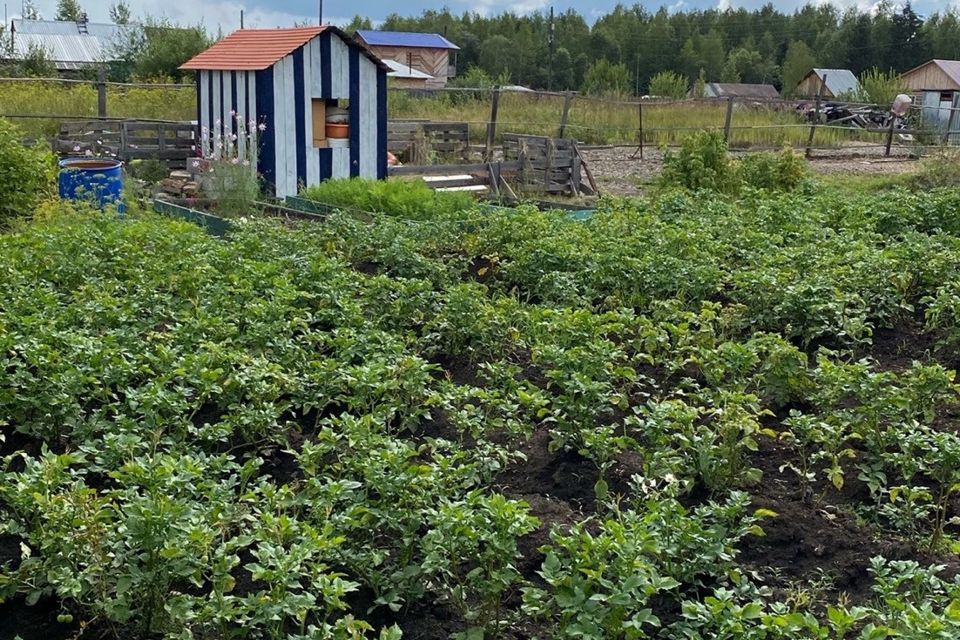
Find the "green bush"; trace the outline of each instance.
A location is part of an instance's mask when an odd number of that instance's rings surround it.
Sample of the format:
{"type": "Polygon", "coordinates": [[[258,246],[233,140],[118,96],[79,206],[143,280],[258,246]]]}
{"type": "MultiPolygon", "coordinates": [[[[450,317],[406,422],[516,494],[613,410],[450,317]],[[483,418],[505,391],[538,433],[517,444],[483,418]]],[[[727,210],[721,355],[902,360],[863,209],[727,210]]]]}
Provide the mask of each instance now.
{"type": "Polygon", "coordinates": [[[603,96],[623,96],[630,93],[630,75],[626,66],[622,63],[616,64],[612,63],[603,57],[591,65],[585,72],[582,90],[584,94],[603,96]]]}
{"type": "Polygon", "coordinates": [[[779,154],[769,153],[754,153],[744,155],[737,163],[738,182],[742,185],[760,189],[791,191],[799,187],[808,175],[806,162],[789,147],[785,147],[779,154]]]}
{"type": "Polygon", "coordinates": [[[859,80],[860,88],[854,96],[857,100],[879,106],[884,109],[889,109],[897,95],[909,92],[908,88],[899,75],[892,69],[887,72],[874,68],[862,73],[859,80]]]}
{"type": "Polygon", "coordinates": [[[301,196],[316,202],[369,212],[381,213],[396,217],[421,220],[448,216],[475,207],[475,202],[471,194],[459,192],[436,192],[420,181],[379,181],[355,178],[344,180],[329,180],[303,191],[301,196]]]}
{"type": "Polygon", "coordinates": [[[728,154],[727,146],[720,131],[702,131],[684,140],[678,153],[665,151],[663,157],[664,167],[660,182],[666,186],[678,186],[693,190],[705,189],[722,192],[730,192],[733,185],[734,167],[728,154]]]}
{"type": "Polygon", "coordinates": [[[15,218],[31,215],[33,209],[43,197],[52,193],[55,170],[54,158],[51,152],[42,146],[28,147],[23,144],[23,131],[6,119],[0,119],[0,227],[6,226],[15,218]]]}
{"type": "Polygon", "coordinates": [[[685,76],[669,71],[664,71],[655,75],[651,80],[649,86],[649,94],[653,96],[676,98],[683,98],[687,95],[689,82],[685,76]]]}
{"type": "Polygon", "coordinates": [[[805,161],[787,146],[780,154],[766,153],[746,154],[738,159],[731,158],[722,135],[719,131],[702,131],[684,140],[678,153],[664,151],[664,169],[660,179],[661,186],[681,187],[693,190],[708,190],[731,194],[737,193],[744,187],[769,190],[792,191],[799,187],[807,177],[808,173],[805,161]]]}

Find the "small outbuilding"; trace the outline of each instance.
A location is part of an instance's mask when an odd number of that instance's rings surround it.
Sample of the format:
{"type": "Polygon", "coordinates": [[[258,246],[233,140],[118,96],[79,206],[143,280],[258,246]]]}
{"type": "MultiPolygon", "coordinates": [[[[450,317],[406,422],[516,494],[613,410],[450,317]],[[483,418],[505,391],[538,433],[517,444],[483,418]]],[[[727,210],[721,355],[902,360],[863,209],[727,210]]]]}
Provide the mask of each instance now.
{"type": "Polygon", "coordinates": [[[780,98],[779,92],[773,85],[767,84],[735,83],[722,83],[713,82],[704,84],[704,97],[717,98],[732,98],[760,100],[775,100],[780,98]]]}
{"type": "MultiPolygon", "coordinates": [[[[924,121],[942,129],[947,127],[954,109],[960,107],[960,61],[952,60],[933,59],[913,69],[901,74],[901,79],[910,93],[917,97],[916,103],[921,105],[924,121]]],[[[951,128],[955,130],[960,115],[953,115],[954,124],[951,128]]]]}
{"type": "Polygon", "coordinates": [[[387,59],[382,61],[392,70],[388,72],[388,80],[391,85],[399,88],[428,89],[434,78],[428,74],[394,60],[387,59]]]}
{"type": "Polygon", "coordinates": [[[275,197],[296,195],[299,189],[332,178],[363,177],[381,179],[387,176],[387,66],[364,46],[333,26],[275,29],[242,29],[234,32],[184,64],[180,69],[197,71],[197,117],[202,130],[212,135],[230,136],[239,122],[253,121],[264,128],[259,137],[258,169],[275,197]],[[347,137],[328,137],[328,114],[337,114],[337,123],[347,119],[347,137]]]}
{"type": "Polygon", "coordinates": [[[455,59],[451,62],[451,56],[455,56],[459,48],[440,34],[432,33],[402,32],[367,30],[357,30],[355,38],[383,60],[393,60],[407,67],[429,75],[432,79],[426,84],[430,88],[443,88],[448,80],[456,75],[455,59]]]}
{"type": "Polygon", "coordinates": [[[79,21],[62,21],[15,19],[10,23],[10,51],[13,59],[23,60],[36,50],[42,50],[61,75],[71,75],[115,60],[130,43],[142,35],[142,27],[138,25],[122,25],[89,22],[84,14],[79,21]]]}
{"type": "Polygon", "coordinates": [[[847,97],[860,91],[859,81],[852,71],[848,69],[836,69],[814,68],[799,83],[794,93],[799,96],[808,97],[814,97],[818,95],[822,85],[823,89],[823,97],[830,99],[847,97]]]}

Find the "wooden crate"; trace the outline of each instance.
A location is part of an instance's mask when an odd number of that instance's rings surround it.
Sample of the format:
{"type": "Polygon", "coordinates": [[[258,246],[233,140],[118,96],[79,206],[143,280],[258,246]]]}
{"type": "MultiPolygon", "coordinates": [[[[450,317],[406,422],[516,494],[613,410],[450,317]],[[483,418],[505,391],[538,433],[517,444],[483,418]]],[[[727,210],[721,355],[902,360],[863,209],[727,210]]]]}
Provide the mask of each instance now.
{"type": "Polygon", "coordinates": [[[586,169],[574,140],[528,135],[505,133],[503,137],[503,151],[505,160],[518,162],[520,167],[518,176],[520,189],[529,192],[542,192],[552,194],[571,193],[578,196],[581,192],[593,195],[595,189],[591,183],[584,183],[584,176],[586,169]]]}

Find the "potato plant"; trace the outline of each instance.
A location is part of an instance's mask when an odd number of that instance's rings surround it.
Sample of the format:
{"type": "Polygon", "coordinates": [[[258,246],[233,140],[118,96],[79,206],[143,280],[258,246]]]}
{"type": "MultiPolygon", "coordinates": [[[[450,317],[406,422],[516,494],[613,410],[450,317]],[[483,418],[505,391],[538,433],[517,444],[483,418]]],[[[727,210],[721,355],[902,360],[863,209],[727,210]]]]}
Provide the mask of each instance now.
{"type": "Polygon", "coordinates": [[[738,196],[666,190],[644,201],[606,200],[587,224],[556,212],[487,210],[458,203],[441,212],[400,196],[398,208],[371,219],[334,211],[321,223],[288,224],[252,218],[240,221],[225,241],[209,237],[198,227],[136,211],[122,221],[93,212],[47,211],[0,238],[0,613],[20,616],[30,605],[102,637],[336,639],[420,637],[493,638],[849,638],[954,637],[960,591],[935,562],[957,548],[956,327],[953,305],[960,264],[956,192],[860,194],[804,186],[804,194],[744,191],[738,196]],[[797,599],[775,572],[832,570],[830,545],[801,547],[836,520],[859,535],[855,590],[797,599]],[[783,540],[795,541],[813,568],[777,556],[783,540]],[[877,539],[915,560],[887,559],[873,553],[877,539]]]}

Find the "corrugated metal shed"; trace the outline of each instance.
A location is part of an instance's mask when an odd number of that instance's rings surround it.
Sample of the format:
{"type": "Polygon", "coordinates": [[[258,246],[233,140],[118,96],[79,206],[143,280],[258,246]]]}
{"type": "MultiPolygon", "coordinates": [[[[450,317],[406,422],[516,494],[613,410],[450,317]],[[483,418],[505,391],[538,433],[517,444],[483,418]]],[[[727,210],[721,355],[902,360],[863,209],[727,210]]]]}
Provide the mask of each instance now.
{"type": "Polygon", "coordinates": [[[388,77],[402,78],[419,79],[427,80],[433,78],[433,76],[401,63],[393,60],[386,60],[382,61],[389,67],[388,77]]]}
{"type": "Polygon", "coordinates": [[[399,32],[387,31],[358,30],[355,35],[369,46],[378,46],[443,49],[459,50],[459,47],[440,35],[432,33],[399,32]]]}
{"type": "Polygon", "coordinates": [[[83,25],[69,21],[25,20],[17,19],[12,21],[13,43],[13,53],[15,58],[24,58],[32,47],[42,47],[60,71],[76,70],[116,58],[120,46],[127,42],[141,30],[140,25],[122,25],[95,23],[87,23],[83,25]]]}
{"type": "Polygon", "coordinates": [[[704,88],[706,97],[729,97],[742,98],[775,99],[780,98],[779,93],[773,85],[765,84],[731,83],[707,83],[704,88]]]}
{"type": "Polygon", "coordinates": [[[821,79],[826,78],[826,86],[835,97],[847,93],[858,91],[860,87],[859,81],[850,69],[831,69],[819,68],[813,70],[821,79]]]}

